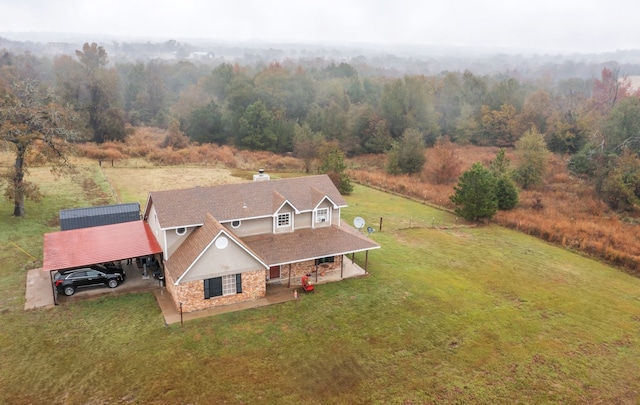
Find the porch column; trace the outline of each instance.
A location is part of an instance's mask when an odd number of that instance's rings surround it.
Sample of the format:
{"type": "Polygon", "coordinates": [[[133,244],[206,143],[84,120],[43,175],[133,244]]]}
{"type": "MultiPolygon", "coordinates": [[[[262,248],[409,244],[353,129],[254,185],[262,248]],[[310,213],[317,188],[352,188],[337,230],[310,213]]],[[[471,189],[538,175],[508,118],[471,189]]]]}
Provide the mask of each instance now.
{"type": "Polygon", "coordinates": [[[368,273],[368,255],[369,251],[367,249],[365,257],[365,273],[368,273]]]}
{"type": "Polygon", "coordinates": [[[341,255],[341,278],[340,276],[341,280],[343,277],[344,261],[344,255],[341,255]]]}
{"type": "Polygon", "coordinates": [[[287,288],[290,288],[291,278],[291,263],[289,263],[289,271],[288,284],[287,288]]]}

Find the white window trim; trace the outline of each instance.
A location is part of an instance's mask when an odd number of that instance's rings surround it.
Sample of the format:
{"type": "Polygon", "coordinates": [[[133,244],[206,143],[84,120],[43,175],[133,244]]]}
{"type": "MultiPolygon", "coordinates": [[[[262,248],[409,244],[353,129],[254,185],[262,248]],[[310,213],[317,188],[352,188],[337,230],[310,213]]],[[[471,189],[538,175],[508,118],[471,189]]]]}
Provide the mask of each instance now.
{"type": "Polygon", "coordinates": [[[329,222],[329,208],[318,208],[316,211],[316,223],[329,222]],[[324,212],[324,215],[320,216],[321,212],[324,212]]]}
{"type": "Polygon", "coordinates": [[[237,293],[236,276],[235,274],[231,274],[233,275],[228,275],[222,276],[222,288],[223,296],[233,295],[237,293]]]}
{"type": "Polygon", "coordinates": [[[279,213],[276,217],[276,227],[279,228],[284,228],[291,227],[292,219],[292,217],[291,212],[288,212],[284,213],[279,213]],[[281,225],[280,222],[280,217],[283,216],[287,216],[287,224],[285,225],[281,225]]]}

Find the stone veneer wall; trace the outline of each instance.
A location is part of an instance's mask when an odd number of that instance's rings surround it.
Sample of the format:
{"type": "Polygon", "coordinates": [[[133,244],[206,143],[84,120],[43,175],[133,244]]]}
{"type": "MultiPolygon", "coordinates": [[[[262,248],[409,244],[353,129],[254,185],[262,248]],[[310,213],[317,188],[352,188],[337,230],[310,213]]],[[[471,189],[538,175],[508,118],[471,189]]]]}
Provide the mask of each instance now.
{"type": "Polygon", "coordinates": [[[226,305],[260,298],[266,296],[266,285],[265,281],[264,270],[258,270],[256,271],[242,273],[242,293],[231,295],[215,297],[208,299],[204,299],[204,285],[202,280],[187,282],[176,286],[168,273],[167,275],[166,287],[172,297],[177,309],[182,301],[182,308],[183,312],[188,312],[226,305]]]}
{"type": "MultiPolygon", "coordinates": [[[[309,260],[311,261],[300,262],[291,264],[291,279],[295,279],[307,274],[313,274],[316,269],[315,260],[309,260]]],[[[338,270],[340,269],[342,261],[345,257],[342,255],[336,255],[334,263],[325,263],[317,266],[321,274],[324,271],[328,272],[338,270]]],[[[281,266],[280,280],[285,280],[289,278],[289,265],[287,264],[281,266]]],[[[269,270],[266,271],[267,277],[269,274],[269,270]]]]}

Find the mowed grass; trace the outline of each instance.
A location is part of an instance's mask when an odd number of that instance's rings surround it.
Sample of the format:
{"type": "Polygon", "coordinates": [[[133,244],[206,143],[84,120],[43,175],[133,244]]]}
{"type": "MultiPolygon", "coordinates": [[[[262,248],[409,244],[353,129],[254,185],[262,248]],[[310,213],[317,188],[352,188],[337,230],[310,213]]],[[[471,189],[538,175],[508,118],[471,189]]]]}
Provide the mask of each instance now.
{"type": "MultiPolygon", "coordinates": [[[[95,194],[82,185],[101,184],[101,171],[91,167],[81,172],[86,181],[64,179],[54,183],[44,169],[33,169],[31,175],[48,195],[42,205],[28,204],[26,219],[11,218],[12,203],[0,202],[0,294],[0,404],[94,404],[127,403],[174,404],[267,404],[572,403],[638,403],[640,388],[640,281],[608,266],[503,228],[457,226],[452,214],[357,185],[342,216],[347,222],[360,215],[376,230],[371,236],[383,247],[369,254],[370,277],[319,286],[315,294],[303,295],[298,301],[191,321],[183,325],[166,326],[152,294],[136,294],[27,312],[23,311],[26,271],[35,265],[31,256],[42,258],[42,233],[55,230],[57,209],[94,203],[95,194]],[[378,231],[380,217],[384,219],[382,232],[378,231]]],[[[156,184],[164,175],[174,176],[171,170],[146,168],[138,170],[106,170],[109,181],[119,195],[145,202],[147,193],[139,184],[156,184]]],[[[202,178],[189,171],[198,185],[212,176],[211,168],[203,169],[202,178]]],[[[185,179],[176,181],[177,188],[189,186],[185,179]]],[[[362,252],[355,259],[363,264],[362,252]]]]}

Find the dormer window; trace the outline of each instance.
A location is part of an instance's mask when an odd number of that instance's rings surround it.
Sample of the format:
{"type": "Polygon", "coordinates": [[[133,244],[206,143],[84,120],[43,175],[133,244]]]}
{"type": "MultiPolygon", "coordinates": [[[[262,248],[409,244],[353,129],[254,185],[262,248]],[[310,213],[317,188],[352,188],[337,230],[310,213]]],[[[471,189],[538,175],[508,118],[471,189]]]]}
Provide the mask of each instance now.
{"type": "Polygon", "coordinates": [[[176,229],[176,233],[178,236],[182,236],[186,234],[187,230],[185,227],[181,227],[176,229]]]}
{"type": "Polygon", "coordinates": [[[318,223],[327,222],[329,218],[329,209],[327,208],[321,208],[316,211],[316,222],[318,223]]]}
{"type": "Polygon", "coordinates": [[[277,221],[277,226],[278,228],[282,227],[286,227],[290,226],[290,213],[281,213],[283,214],[278,214],[277,221]]]}
{"type": "Polygon", "coordinates": [[[241,221],[239,220],[235,220],[231,222],[231,224],[232,228],[236,229],[236,228],[240,227],[241,223],[241,221]]]}

